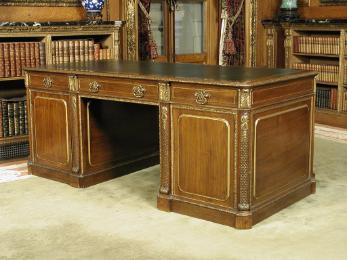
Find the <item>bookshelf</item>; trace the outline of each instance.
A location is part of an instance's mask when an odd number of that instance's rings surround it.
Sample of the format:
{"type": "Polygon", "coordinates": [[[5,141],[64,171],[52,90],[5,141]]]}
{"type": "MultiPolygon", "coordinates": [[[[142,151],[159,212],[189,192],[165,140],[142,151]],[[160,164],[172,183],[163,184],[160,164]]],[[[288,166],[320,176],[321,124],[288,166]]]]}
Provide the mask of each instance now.
{"type": "Polygon", "coordinates": [[[284,66],[288,68],[311,70],[319,73],[316,79],[316,122],[319,123],[338,127],[347,128],[347,20],[299,20],[291,22],[281,23],[267,20],[262,22],[266,29],[267,35],[267,62],[268,66],[274,65],[277,59],[284,61],[284,66]],[[277,28],[281,28],[283,37],[282,46],[278,46],[278,42],[274,35],[274,30],[280,30],[277,28]],[[278,56],[276,50],[283,48],[283,57],[278,56]]]}
{"type": "Polygon", "coordinates": [[[110,21],[94,23],[81,21],[82,22],[58,22],[36,23],[17,23],[1,22],[0,27],[0,143],[0,160],[28,155],[29,151],[26,111],[25,89],[24,78],[22,68],[27,67],[34,67],[46,64],[54,64],[70,62],[83,62],[92,60],[111,59],[119,59],[120,53],[120,30],[123,24],[123,21],[110,21]]]}

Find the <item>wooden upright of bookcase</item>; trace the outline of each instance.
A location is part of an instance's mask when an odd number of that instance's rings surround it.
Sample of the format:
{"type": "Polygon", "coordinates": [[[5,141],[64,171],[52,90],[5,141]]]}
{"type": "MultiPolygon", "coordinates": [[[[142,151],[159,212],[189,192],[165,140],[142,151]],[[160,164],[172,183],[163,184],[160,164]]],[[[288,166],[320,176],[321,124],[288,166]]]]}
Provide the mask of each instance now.
{"type": "MultiPolygon", "coordinates": [[[[107,58],[118,59],[120,55],[120,29],[122,25],[122,21],[108,21],[95,24],[88,22],[72,22],[40,23],[4,23],[0,24],[0,43],[6,43],[25,42],[39,42],[44,43],[44,56],[43,58],[47,64],[52,64],[54,51],[52,47],[55,41],[64,42],[62,41],[92,40],[96,43],[100,44],[101,48],[108,49],[108,53],[107,58]]],[[[4,97],[13,85],[23,90],[23,95],[25,95],[24,79],[24,75],[18,75],[17,71],[17,75],[5,76],[0,77],[0,97],[4,97]]],[[[4,146],[9,146],[13,147],[13,144],[22,144],[28,141],[28,135],[18,135],[16,136],[6,137],[0,136],[0,149],[4,146]]],[[[0,62],[4,62],[3,57],[0,62]]],[[[10,156],[4,156],[7,158],[10,156]]]]}
{"type": "Polygon", "coordinates": [[[316,70],[319,74],[317,78],[316,99],[317,112],[316,113],[316,122],[333,126],[347,128],[347,54],[347,39],[346,35],[347,27],[347,21],[314,21],[306,21],[291,23],[285,23],[281,25],[284,30],[285,39],[284,41],[285,67],[290,68],[295,68],[312,70],[316,70]]]}

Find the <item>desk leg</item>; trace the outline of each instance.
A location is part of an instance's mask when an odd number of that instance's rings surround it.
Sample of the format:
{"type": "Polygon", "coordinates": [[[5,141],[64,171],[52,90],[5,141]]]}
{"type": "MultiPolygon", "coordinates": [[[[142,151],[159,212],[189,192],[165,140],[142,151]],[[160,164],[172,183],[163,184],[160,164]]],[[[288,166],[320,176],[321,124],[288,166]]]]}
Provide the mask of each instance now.
{"type": "Polygon", "coordinates": [[[170,140],[171,131],[170,126],[171,118],[171,109],[169,104],[160,104],[159,118],[160,140],[160,187],[157,201],[157,205],[158,209],[166,211],[171,211],[171,201],[169,197],[171,184],[171,167],[170,169],[171,162],[170,153],[171,149],[170,140]]]}

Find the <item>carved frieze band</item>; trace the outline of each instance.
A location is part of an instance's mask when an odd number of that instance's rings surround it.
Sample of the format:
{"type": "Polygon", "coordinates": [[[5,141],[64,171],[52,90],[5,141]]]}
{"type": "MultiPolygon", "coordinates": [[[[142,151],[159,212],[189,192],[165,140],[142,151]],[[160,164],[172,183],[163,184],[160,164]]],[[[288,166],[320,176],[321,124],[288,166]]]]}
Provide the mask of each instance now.
{"type": "Polygon", "coordinates": [[[161,104],[160,107],[160,161],[160,165],[161,169],[160,174],[161,178],[160,179],[160,193],[169,194],[170,188],[170,152],[169,154],[170,148],[170,115],[169,113],[170,109],[169,104],[161,104]]]}
{"type": "Polygon", "coordinates": [[[250,171],[249,166],[250,168],[249,161],[249,124],[250,120],[249,116],[249,112],[245,112],[241,115],[240,136],[240,179],[239,177],[240,183],[240,196],[239,200],[238,209],[244,211],[250,209],[249,200],[249,183],[250,177],[249,175],[250,171]]]}
{"type": "Polygon", "coordinates": [[[250,108],[251,106],[252,101],[251,96],[251,90],[249,89],[241,89],[239,92],[239,107],[242,108],[250,108]]]}
{"type": "Polygon", "coordinates": [[[135,0],[127,0],[126,9],[126,24],[127,44],[127,59],[130,60],[136,60],[137,58],[137,29],[136,21],[138,20],[136,19],[137,13],[136,14],[137,6],[137,1],[135,0]]]}
{"type": "Polygon", "coordinates": [[[165,102],[169,102],[171,97],[170,92],[170,85],[167,83],[159,83],[159,96],[160,100],[165,102]]]}
{"type": "Polygon", "coordinates": [[[80,169],[80,164],[79,160],[80,156],[79,141],[79,137],[78,124],[79,126],[78,117],[78,100],[77,95],[71,95],[71,107],[72,111],[71,115],[72,125],[72,172],[76,174],[79,173],[80,169]]]}

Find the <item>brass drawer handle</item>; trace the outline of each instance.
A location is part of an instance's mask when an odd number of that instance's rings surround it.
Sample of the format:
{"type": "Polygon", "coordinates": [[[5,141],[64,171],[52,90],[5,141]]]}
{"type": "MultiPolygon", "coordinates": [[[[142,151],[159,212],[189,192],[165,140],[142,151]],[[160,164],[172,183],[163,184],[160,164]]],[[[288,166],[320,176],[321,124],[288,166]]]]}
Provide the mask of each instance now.
{"type": "Polygon", "coordinates": [[[143,98],[145,94],[146,90],[143,86],[139,85],[137,85],[133,87],[133,95],[138,98],[143,98]]]}
{"type": "Polygon", "coordinates": [[[96,81],[92,81],[94,82],[90,82],[89,85],[89,91],[93,93],[95,93],[99,92],[100,88],[101,88],[101,84],[96,81]]]}
{"type": "Polygon", "coordinates": [[[204,90],[197,90],[194,95],[195,96],[195,100],[197,104],[203,105],[208,103],[208,101],[211,96],[211,94],[204,90]]]}
{"type": "Polygon", "coordinates": [[[53,85],[53,80],[49,77],[45,77],[43,80],[43,84],[44,88],[51,88],[53,85]]]}

